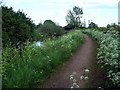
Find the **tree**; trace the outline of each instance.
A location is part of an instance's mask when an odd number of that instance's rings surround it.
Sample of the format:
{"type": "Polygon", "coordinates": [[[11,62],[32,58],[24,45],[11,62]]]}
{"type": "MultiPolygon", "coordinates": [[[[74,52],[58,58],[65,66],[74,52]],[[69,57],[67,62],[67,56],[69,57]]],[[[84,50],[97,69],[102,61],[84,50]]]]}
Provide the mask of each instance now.
{"type": "Polygon", "coordinates": [[[74,6],[72,11],[70,10],[69,10],[67,15],[66,18],[67,23],[74,26],[76,27],[74,28],[79,27],[80,27],[81,21],[80,19],[82,18],[83,12],[82,8],[74,6]]]}
{"type": "Polygon", "coordinates": [[[110,24],[107,24],[107,28],[110,28],[110,24]]]}
{"type": "Polygon", "coordinates": [[[51,20],[46,20],[45,19],[44,24],[48,24],[57,25],[51,20]]]}
{"type": "Polygon", "coordinates": [[[93,22],[91,22],[88,27],[89,28],[97,28],[99,26],[93,22]]]}
{"type": "Polygon", "coordinates": [[[110,23],[112,24],[108,24],[107,27],[108,29],[112,28],[116,28],[118,25],[115,23],[110,23]]]}
{"type": "Polygon", "coordinates": [[[74,25],[70,24],[67,25],[63,28],[68,31],[68,30],[72,30],[76,27],[74,25]]]}
{"type": "Polygon", "coordinates": [[[14,46],[18,46],[18,42],[20,44],[22,44],[27,41],[30,40],[30,41],[34,40],[35,32],[34,34],[35,30],[34,32],[35,25],[31,19],[32,18],[27,17],[27,15],[21,11],[19,9],[17,12],[13,11],[12,7],[8,8],[7,6],[2,6],[2,34],[3,32],[2,38],[3,46],[6,46],[10,44],[10,43],[14,46]]]}
{"type": "MultiPolygon", "coordinates": [[[[64,28],[55,24],[52,20],[45,20],[43,24],[42,26],[41,24],[41,26],[37,28],[37,32],[42,35],[44,36],[42,37],[46,36],[45,39],[50,37],[51,38],[55,36],[60,36],[64,34],[65,32],[64,28]]],[[[42,41],[44,39],[43,37],[42,41]]]]}

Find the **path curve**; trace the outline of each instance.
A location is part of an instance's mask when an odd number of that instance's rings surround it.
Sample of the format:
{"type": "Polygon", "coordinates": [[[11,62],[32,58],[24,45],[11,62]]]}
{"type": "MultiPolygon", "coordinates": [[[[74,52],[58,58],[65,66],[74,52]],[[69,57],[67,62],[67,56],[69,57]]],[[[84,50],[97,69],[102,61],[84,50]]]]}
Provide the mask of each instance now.
{"type": "Polygon", "coordinates": [[[78,73],[76,75],[77,83],[79,84],[80,88],[84,88],[88,87],[87,85],[88,83],[89,87],[94,88],[92,87],[97,87],[102,83],[104,79],[104,75],[101,70],[99,66],[97,65],[96,54],[97,49],[96,44],[89,36],[85,35],[84,38],[84,43],[80,48],[79,47],[77,51],[67,62],[60,66],[60,68],[53,74],[51,76],[43,85],[42,88],[70,88],[71,86],[70,75],[74,72],[78,73]],[[80,77],[83,73],[83,69],[85,68],[88,68],[90,70],[89,79],[90,80],[82,80],[81,82],[80,77]]]}

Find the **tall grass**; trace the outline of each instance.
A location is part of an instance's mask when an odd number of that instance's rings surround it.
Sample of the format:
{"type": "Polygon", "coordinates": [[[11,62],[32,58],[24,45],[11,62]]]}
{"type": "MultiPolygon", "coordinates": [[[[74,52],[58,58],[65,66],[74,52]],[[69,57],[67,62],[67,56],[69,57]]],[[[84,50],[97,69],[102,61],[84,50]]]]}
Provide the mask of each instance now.
{"type": "Polygon", "coordinates": [[[79,31],[74,31],[76,32],[71,32],[68,34],[63,36],[58,39],[54,40],[48,40],[48,41],[44,43],[42,47],[34,47],[30,44],[26,44],[24,47],[24,51],[23,49],[20,56],[20,54],[19,51],[15,48],[7,48],[9,47],[4,48],[2,56],[2,68],[3,84],[3,88],[8,88],[12,87],[16,88],[23,87],[33,87],[38,84],[42,84],[50,75],[51,73],[55,71],[55,70],[58,66],[66,61],[76,50],[83,42],[83,34],[79,31]]]}

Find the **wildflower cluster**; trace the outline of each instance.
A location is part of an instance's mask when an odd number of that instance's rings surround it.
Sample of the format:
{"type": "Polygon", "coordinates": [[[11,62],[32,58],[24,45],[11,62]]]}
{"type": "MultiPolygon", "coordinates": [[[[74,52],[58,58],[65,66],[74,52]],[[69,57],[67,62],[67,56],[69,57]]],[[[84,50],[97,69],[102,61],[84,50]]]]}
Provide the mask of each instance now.
{"type": "MultiPolygon", "coordinates": [[[[74,72],[70,75],[70,80],[72,83],[71,89],[76,88],[80,88],[80,87],[77,82],[77,78],[76,80],[75,75],[78,73],[74,72]]],[[[89,74],[90,70],[86,68],[86,69],[83,70],[84,74],[80,76],[80,80],[88,80],[89,78],[89,74]]]]}
{"type": "MultiPolygon", "coordinates": [[[[112,84],[119,86],[120,82],[120,70],[119,72],[120,64],[120,59],[119,57],[120,53],[120,49],[119,45],[120,45],[118,32],[113,30],[111,31],[106,32],[106,33],[95,30],[84,30],[83,32],[88,34],[92,36],[92,37],[96,39],[97,43],[99,44],[97,57],[98,59],[98,63],[100,63],[102,68],[104,68],[105,69],[107,73],[107,77],[112,84]]],[[[109,84],[111,83],[109,82],[108,82],[109,84]]]]}
{"type": "Polygon", "coordinates": [[[72,83],[71,89],[76,88],[80,88],[78,84],[76,79],[75,78],[76,72],[74,72],[70,75],[70,79],[72,83]]]}
{"type": "Polygon", "coordinates": [[[86,68],[86,69],[83,70],[83,75],[80,76],[80,80],[88,80],[89,78],[89,76],[90,70],[86,68]]]}

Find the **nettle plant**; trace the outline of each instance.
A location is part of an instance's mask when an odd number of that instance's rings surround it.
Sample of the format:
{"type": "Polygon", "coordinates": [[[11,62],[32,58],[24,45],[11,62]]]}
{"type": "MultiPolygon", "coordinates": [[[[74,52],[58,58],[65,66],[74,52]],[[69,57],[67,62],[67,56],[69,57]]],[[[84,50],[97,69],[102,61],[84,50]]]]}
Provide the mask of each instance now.
{"type": "MultiPolygon", "coordinates": [[[[113,30],[108,31],[105,33],[100,31],[94,30],[84,30],[83,32],[88,34],[92,36],[92,37],[96,39],[97,43],[99,44],[97,57],[98,59],[98,63],[102,65],[100,66],[105,69],[107,73],[107,78],[112,82],[108,82],[109,84],[112,83],[112,85],[119,86],[120,84],[120,70],[119,72],[120,64],[119,56],[120,54],[119,39],[119,35],[117,31],[113,30]]],[[[109,85],[108,85],[109,87],[111,86],[109,85]]]]}

